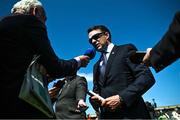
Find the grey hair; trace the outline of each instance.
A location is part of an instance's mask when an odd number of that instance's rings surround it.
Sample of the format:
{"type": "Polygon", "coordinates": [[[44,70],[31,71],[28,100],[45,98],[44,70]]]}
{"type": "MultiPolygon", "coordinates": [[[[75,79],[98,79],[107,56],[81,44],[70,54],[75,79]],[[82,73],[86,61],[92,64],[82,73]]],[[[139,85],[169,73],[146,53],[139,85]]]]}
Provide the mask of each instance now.
{"type": "Polygon", "coordinates": [[[11,13],[15,13],[28,14],[30,12],[30,8],[37,6],[41,6],[42,8],[42,3],[40,1],[36,0],[20,0],[19,2],[15,3],[12,9],[11,8],[11,13]]]}

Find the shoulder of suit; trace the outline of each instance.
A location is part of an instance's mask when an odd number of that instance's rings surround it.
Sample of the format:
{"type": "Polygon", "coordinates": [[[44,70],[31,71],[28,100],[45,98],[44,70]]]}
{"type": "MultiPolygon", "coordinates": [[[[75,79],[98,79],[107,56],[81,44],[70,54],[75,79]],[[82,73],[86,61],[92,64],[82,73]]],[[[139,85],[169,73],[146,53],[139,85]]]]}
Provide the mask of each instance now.
{"type": "Polygon", "coordinates": [[[32,15],[28,15],[18,14],[13,14],[15,15],[10,15],[3,18],[4,20],[8,20],[13,19],[20,20],[26,22],[28,22],[23,20],[38,20],[38,18],[32,15]]]}
{"type": "Polygon", "coordinates": [[[129,50],[134,49],[132,50],[137,49],[134,44],[130,43],[128,44],[119,45],[116,47],[121,48],[125,48],[129,50]]]}
{"type": "Polygon", "coordinates": [[[177,12],[176,12],[175,16],[180,17],[180,11],[179,11],[177,12]]]}
{"type": "Polygon", "coordinates": [[[76,78],[76,80],[80,81],[84,81],[87,82],[86,78],[83,76],[81,76],[77,75],[76,78]]]}
{"type": "Polygon", "coordinates": [[[36,17],[32,15],[28,15],[18,14],[16,15],[10,15],[3,18],[2,21],[7,22],[11,22],[16,21],[13,23],[17,24],[30,25],[31,24],[35,26],[37,26],[44,27],[45,29],[45,25],[36,17]]]}
{"type": "Polygon", "coordinates": [[[32,24],[35,26],[46,28],[45,24],[41,22],[38,18],[32,15],[26,15],[22,16],[25,17],[23,18],[27,20],[27,23],[32,24]]]}
{"type": "Polygon", "coordinates": [[[81,79],[85,80],[87,79],[83,76],[81,76],[77,75],[76,77],[77,79],[81,79]]]}

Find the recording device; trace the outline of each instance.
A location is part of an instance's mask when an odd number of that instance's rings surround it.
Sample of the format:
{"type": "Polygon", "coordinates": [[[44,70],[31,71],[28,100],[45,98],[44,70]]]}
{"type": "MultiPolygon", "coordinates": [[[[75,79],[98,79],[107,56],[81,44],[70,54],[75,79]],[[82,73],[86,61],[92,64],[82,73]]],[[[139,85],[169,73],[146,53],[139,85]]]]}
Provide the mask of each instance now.
{"type": "Polygon", "coordinates": [[[93,96],[99,97],[97,98],[100,99],[102,101],[106,100],[105,99],[97,94],[90,90],[91,91],[89,91],[86,93],[92,97],[93,96]]]}
{"type": "Polygon", "coordinates": [[[130,59],[133,63],[138,64],[142,63],[144,57],[146,53],[146,51],[135,51],[131,53],[130,58],[130,59]]]}
{"type": "Polygon", "coordinates": [[[88,56],[90,59],[90,60],[94,58],[96,54],[96,53],[95,49],[89,48],[85,51],[84,55],[88,56]]]}

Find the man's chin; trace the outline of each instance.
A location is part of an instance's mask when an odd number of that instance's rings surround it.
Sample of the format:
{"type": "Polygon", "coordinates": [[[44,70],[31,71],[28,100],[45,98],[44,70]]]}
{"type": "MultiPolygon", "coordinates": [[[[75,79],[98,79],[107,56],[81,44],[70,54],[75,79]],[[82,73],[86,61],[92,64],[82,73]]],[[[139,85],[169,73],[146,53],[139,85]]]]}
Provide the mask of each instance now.
{"type": "Polygon", "coordinates": [[[102,47],[99,47],[95,49],[99,52],[102,52],[102,50],[103,52],[102,47]]]}

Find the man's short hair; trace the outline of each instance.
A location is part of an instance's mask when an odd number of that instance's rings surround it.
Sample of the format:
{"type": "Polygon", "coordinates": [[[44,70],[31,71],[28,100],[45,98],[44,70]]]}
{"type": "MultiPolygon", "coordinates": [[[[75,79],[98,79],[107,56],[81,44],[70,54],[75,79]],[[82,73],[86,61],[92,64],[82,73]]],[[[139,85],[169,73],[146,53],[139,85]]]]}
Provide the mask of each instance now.
{"type": "Polygon", "coordinates": [[[15,3],[12,9],[11,8],[11,13],[18,13],[25,14],[29,14],[30,10],[30,8],[37,6],[41,6],[42,8],[42,3],[40,1],[36,0],[20,0],[19,2],[15,3]]]}
{"type": "Polygon", "coordinates": [[[111,34],[109,30],[106,26],[102,25],[96,25],[91,27],[86,31],[89,33],[94,30],[97,30],[98,29],[102,31],[103,32],[108,32],[109,34],[109,39],[111,42],[111,34]]]}

